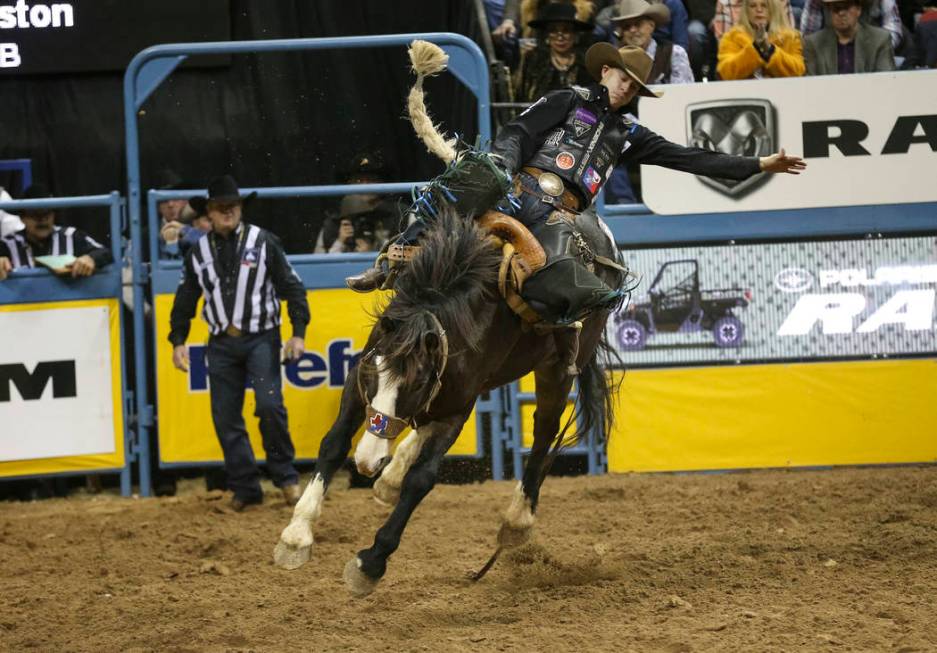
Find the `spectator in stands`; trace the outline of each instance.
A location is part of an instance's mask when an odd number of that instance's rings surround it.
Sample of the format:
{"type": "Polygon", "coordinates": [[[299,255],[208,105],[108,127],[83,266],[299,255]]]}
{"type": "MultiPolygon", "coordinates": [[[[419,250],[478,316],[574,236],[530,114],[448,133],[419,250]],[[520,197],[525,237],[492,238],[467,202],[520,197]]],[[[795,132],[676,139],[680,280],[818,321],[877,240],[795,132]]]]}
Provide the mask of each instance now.
{"type": "MultiPolygon", "coordinates": [[[[193,219],[194,215],[185,198],[164,200],[157,203],[157,208],[160,218],[160,233],[159,250],[161,258],[179,258],[178,247],[167,247],[166,235],[173,236],[182,230],[182,227],[193,219]]],[[[165,169],[160,172],[158,190],[181,190],[193,185],[186,182],[174,171],[170,169],[165,169]]]]}
{"type": "Polygon", "coordinates": [[[924,8],[924,12],[920,17],[915,34],[919,55],[921,58],[921,64],[929,68],[937,68],[937,6],[929,6],[924,8]]]}
{"type": "Polygon", "coordinates": [[[343,197],[341,204],[339,233],[327,253],[367,252],[380,250],[390,234],[384,224],[386,219],[390,217],[383,208],[382,197],[371,194],[353,194],[343,197]]]}
{"type": "MultiPolygon", "coordinates": [[[[885,29],[889,34],[893,51],[897,51],[903,41],[903,28],[896,0],[872,0],[862,8],[868,23],[873,26],[885,29]]],[[[824,25],[829,25],[829,21],[825,20],[824,9],[830,9],[830,3],[826,0],[806,0],[800,24],[800,30],[803,36],[806,37],[823,29],[824,25]]]]}
{"type": "MultiPolygon", "coordinates": [[[[367,184],[386,183],[391,173],[390,167],[386,166],[382,152],[376,150],[356,154],[347,167],[339,172],[337,181],[346,184],[367,184]]],[[[355,226],[353,222],[342,233],[339,240],[342,220],[348,216],[343,216],[340,208],[338,212],[327,215],[319,232],[314,249],[314,253],[333,253],[337,251],[356,251],[343,249],[343,243],[349,235],[353,238],[355,226]]],[[[370,204],[372,211],[380,214],[382,228],[394,233],[402,230],[405,225],[398,224],[398,212],[395,208],[395,198],[389,195],[376,200],[373,194],[362,194],[363,200],[348,200],[355,206],[359,207],[364,203],[370,204]]],[[[359,195],[353,194],[342,198],[340,207],[346,204],[346,199],[359,195]]]]}
{"type": "Polygon", "coordinates": [[[650,4],[644,0],[621,0],[618,5],[618,14],[612,17],[615,27],[615,34],[621,44],[639,47],[654,61],[648,79],[648,84],[672,84],[693,83],[694,80],[686,50],[676,43],[669,41],[662,41],[653,36],[656,27],[667,23],[670,18],[670,13],[666,5],[659,3],[650,4]]]}
{"type": "Polygon", "coordinates": [[[717,42],[711,28],[712,23],[715,16],[715,3],[711,0],[685,0],[688,13],[688,46],[687,50],[695,79],[699,80],[710,79],[715,68],[715,59],[717,48],[717,42]]]}
{"type": "MultiPolygon", "coordinates": [[[[655,28],[670,21],[670,11],[664,3],[649,3],[644,0],[620,0],[617,6],[617,14],[612,17],[616,37],[621,45],[628,45],[640,48],[654,61],[648,77],[648,84],[681,84],[694,82],[687,53],[679,44],[657,39],[655,28]]],[[[614,168],[605,187],[606,202],[610,204],[630,204],[639,201],[634,189],[639,187],[639,166],[633,164],[630,171],[625,163],[614,168]]],[[[637,97],[628,109],[628,113],[637,114],[637,97]]]]}
{"type": "MultiPolygon", "coordinates": [[[[711,27],[716,39],[721,41],[722,37],[738,24],[743,13],[743,0],[716,0],[715,13],[711,27]]],[[[789,0],[779,0],[781,7],[781,13],[786,16],[788,25],[792,27],[797,24],[795,21],[789,0]]]]}
{"type": "MultiPolygon", "coordinates": [[[[80,230],[73,227],[63,228],[55,225],[55,211],[46,209],[30,209],[21,211],[24,229],[0,240],[0,280],[4,280],[13,269],[36,267],[36,257],[68,255],[76,256],[75,260],[56,272],[73,277],[87,277],[103,266],[113,262],[111,251],[80,230]]],[[[25,190],[22,199],[50,199],[54,196],[43,184],[35,183],[25,190]]]]}
{"type": "Polygon", "coordinates": [[[188,249],[198,241],[203,235],[211,230],[211,222],[207,215],[206,201],[204,197],[193,197],[188,200],[187,209],[180,212],[179,219],[164,224],[160,232],[160,236],[163,243],[165,252],[172,258],[186,255],[188,249]]]}
{"type": "Polygon", "coordinates": [[[861,22],[862,7],[859,0],[825,0],[830,16],[829,26],[808,36],[804,39],[804,56],[808,75],[847,74],[895,70],[895,64],[891,39],[887,31],[861,22]]]}
{"type": "MultiPolygon", "coordinates": [[[[23,224],[19,217],[0,209],[0,237],[5,237],[23,229],[23,224]]],[[[0,186],[0,201],[9,201],[13,199],[4,188],[0,186]]]]}
{"type": "Polygon", "coordinates": [[[687,10],[683,0],[651,0],[665,5],[669,11],[669,20],[657,26],[653,36],[656,41],[670,41],[687,51],[689,45],[688,25],[689,21],[687,10]]]}
{"type": "Polygon", "coordinates": [[[800,33],[790,27],[787,16],[778,0],[742,0],[743,8],[738,24],[725,34],[719,44],[717,71],[723,80],[736,80],[753,78],[802,76],[805,70],[800,33]]]}
{"type": "Polygon", "coordinates": [[[536,19],[529,22],[529,26],[545,36],[545,42],[522,58],[515,97],[522,102],[533,102],[549,91],[573,85],[588,85],[592,81],[584,65],[584,52],[579,41],[579,35],[591,31],[591,24],[577,19],[575,7],[564,3],[552,3],[546,5],[536,19]]]}

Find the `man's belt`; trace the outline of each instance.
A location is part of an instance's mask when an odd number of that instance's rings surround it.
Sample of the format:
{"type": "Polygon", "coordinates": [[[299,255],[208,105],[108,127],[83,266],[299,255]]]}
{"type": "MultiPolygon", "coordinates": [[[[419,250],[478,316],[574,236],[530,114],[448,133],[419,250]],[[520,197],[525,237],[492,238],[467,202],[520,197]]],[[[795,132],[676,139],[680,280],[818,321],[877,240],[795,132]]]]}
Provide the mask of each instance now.
{"type": "Polygon", "coordinates": [[[525,166],[521,170],[538,180],[539,190],[531,189],[523,185],[518,177],[516,182],[520,189],[530,194],[541,197],[542,201],[552,205],[558,209],[579,213],[581,206],[580,199],[574,192],[567,188],[561,177],[552,172],[529,166],[525,166]]]}

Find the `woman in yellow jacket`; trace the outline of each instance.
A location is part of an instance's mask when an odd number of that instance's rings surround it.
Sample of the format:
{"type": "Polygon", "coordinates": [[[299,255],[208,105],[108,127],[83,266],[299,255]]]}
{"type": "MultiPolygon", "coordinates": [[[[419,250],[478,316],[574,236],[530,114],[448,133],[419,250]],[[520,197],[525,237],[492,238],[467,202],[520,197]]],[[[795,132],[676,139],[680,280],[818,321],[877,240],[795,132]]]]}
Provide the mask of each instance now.
{"type": "Polygon", "coordinates": [[[789,25],[786,14],[781,11],[779,0],[743,0],[738,24],[724,34],[719,43],[717,71],[722,80],[734,80],[767,77],[782,77],[803,76],[805,71],[800,34],[789,25]]]}

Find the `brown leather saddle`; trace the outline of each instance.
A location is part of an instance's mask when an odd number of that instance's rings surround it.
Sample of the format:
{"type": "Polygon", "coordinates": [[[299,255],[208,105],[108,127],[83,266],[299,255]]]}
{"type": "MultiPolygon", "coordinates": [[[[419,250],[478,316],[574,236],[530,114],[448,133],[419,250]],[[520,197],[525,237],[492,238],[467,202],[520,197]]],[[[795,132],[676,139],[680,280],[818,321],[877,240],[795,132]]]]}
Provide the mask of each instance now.
{"type": "MultiPolygon", "coordinates": [[[[545,265],[547,257],[543,248],[536,238],[524,225],[514,218],[497,211],[488,211],[475,221],[488,234],[493,246],[500,248],[502,252],[502,260],[499,270],[499,291],[509,307],[527,323],[535,324],[541,321],[540,316],[521,298],[520,293],[526,280],[545,265]]],[[[410,260],[419,252],[420,246],[390,244],[386,255],[388,260],[399,262],[405,262],[410,260]]]]}

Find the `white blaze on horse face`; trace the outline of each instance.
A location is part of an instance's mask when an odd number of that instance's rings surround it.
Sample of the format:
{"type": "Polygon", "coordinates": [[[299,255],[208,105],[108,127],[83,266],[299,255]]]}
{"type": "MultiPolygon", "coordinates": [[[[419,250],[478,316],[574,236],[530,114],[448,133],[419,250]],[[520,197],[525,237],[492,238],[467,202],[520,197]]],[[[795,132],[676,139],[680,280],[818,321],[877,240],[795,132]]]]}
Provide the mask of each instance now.
{"type": "MultiPolygon", "coordinates": [[[[370,477],[376,473],[382,460],[390,455],[390,440],[378,437],[366,431],[356,447],[354,459],[359,473],[370,477]]],[[[378,372],[378,386],[376,394],[370,403],[375,410],[389,416],[394,416],[399,384],[382,365],[383,360],[381,356],[375,356],[375,365],[378,372]]]]}

